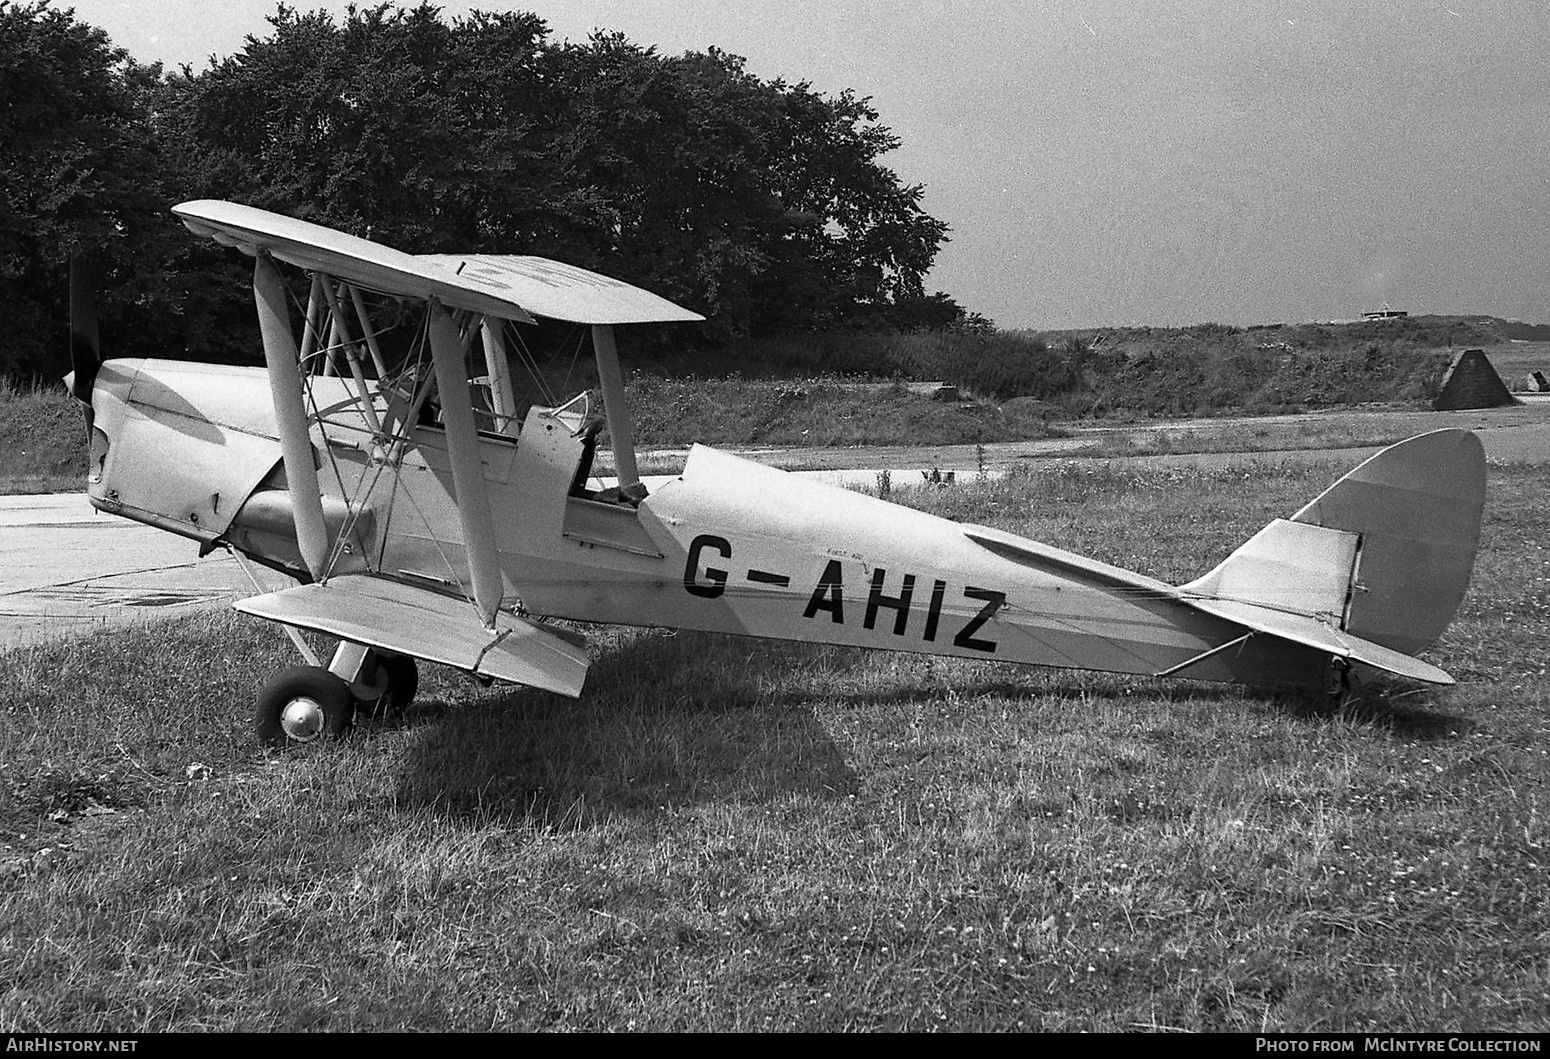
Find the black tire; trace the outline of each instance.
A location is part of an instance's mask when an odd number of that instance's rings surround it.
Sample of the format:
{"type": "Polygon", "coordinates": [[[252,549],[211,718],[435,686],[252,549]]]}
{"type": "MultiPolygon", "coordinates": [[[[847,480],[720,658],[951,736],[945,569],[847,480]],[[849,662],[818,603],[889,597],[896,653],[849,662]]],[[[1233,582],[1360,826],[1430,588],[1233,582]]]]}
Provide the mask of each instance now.
{"type": "Polygon", "coordinates": [[[359,700],[356,705],[363,715],[369,717],[384,717],[401,712],[413,703],[418,689],[418,671],[416,661],[411,657],[399,655],[377,654],[376,659],[380,674],[386,677],[387,685],[382,695],[375,700],[359,700]]]}
{"type": "Polygon", "coordinates": [[[265,746],[283,747],[322,740],[338,739],[347,733],[354,720],[355,701],[346,682],[323,667],[299,666],[280,671],[263,687],[256,700],[255,723],[258,740],[265,746]],[[300,737],[285,729],[286,708],[299,699],[310,699],[321,710],[321,720],[312,736],[300,737]]]}
{"type": "Polygon", "coordinates": [[[401,712],[412,704],[417,694],[419,681],[417,663],[412,657],[395,655],[382,657],[380,663],[388,672],[388,690],[379,701],[379,712],[386,714],[401,712]]]}

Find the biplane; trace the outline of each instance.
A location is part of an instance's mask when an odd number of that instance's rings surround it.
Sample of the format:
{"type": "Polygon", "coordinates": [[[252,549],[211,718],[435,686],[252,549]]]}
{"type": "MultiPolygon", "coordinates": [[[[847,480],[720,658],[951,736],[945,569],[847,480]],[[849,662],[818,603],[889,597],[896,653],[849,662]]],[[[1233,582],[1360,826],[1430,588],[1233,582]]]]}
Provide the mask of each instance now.
{"type": "Polygon", "coordinates": [[[267,744],[306,742],[344,733],[357,711],[390,708],[413,700],[419,659],[568,696],[581,695],[590,655],[570,622],[657,626],[1131,674],[1326,689],[1369,671],[1437,685],[1452,678],[1416,655],[1444,632],[1466,590],[1479,538],[1486,473],[1481,443],[1469,431],[1448,429],[1417,436],[1374,455],[1292,516],[1275,520],[1199,579],[1177,586],[989,527],[957,523],[696,445],[679,475],[648,490],[638,472],[614,327],[703,319],[655,294],[593,272],[533,256],[412,254],[314,224],[226,201],[191,201],[172,210],[190,230],[251,256],[263,367],[101,357],[88,283],[72,279],[73,394],[86,405],[90,443],[88,494],[95,508],[151,525],[287,575],[296,584],[239,600],[236,609],[286,626],[307,664],[278,672],[256,696],[256,734],[267,744]],[[590,337],[600,391],[518,407],[514,363],[529,364],[524,335],[538,317],[567,322],[590,337]],[[297,629],[340,639],[326,665],[297,629]],[[593,462],[606,437],[616,482],[595,479],[593,462]]]}

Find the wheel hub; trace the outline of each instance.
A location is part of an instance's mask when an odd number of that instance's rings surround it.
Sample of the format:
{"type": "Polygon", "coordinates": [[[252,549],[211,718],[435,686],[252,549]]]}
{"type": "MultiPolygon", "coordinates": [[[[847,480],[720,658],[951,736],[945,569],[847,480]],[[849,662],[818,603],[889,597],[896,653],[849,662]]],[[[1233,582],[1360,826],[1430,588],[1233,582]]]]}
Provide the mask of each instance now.
{"type": "Polygon", "coordinates": [[[325,719],[323,707],[316,700],[309,697],[298,697],[291,700],[282,711],[279,725],[289,739],[299,742],[308,742],[317,739],[324,729],[325,719]]]}

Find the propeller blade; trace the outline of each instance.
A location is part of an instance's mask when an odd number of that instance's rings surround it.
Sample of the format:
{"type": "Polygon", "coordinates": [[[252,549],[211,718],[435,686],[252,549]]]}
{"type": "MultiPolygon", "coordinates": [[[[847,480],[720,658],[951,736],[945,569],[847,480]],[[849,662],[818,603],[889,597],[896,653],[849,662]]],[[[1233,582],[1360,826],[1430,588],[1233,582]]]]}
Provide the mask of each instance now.
{"type": "Polygon", "coordinates": [[[70,261],[70,346],[72,370],[68,383],[73,395],[90,407],[93,386],[101,361],[96,305],[96,284],[91,261],[83,255],[73,254],[70,261]]]}

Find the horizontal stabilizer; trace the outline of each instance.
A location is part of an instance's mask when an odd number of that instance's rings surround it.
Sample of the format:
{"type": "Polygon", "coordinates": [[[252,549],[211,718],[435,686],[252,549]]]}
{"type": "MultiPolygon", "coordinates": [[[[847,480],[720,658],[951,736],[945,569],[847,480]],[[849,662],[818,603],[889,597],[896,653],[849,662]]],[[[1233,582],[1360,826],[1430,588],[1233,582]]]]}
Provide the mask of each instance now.
{"type": "Polygon", "coordinates": [[[1276,518],[1205,577],[1182,587],[1185,593],[1207,599],[1250,603],[1274,610],[1323,619],[1336,627],[1342,622],[1351,587],[1360,538],[1358,534],[1276,518]]]}
{"type": "MultiPolygon", "coordinates": [[[[1231,621],[1257,632],[1313,648],[1331,655],[1367,665],[1401,677],[1432,684],[1451,685],[1456,683],[1449,674],[1437,667],[1406,654],[1354,636],[1316,618],[1240,601],[1190,598],[1184,601],[1196,609],[1231,621]]],[[[1191,677],[1187,664],[1171,671],[1166,675],[1191,677]]]]}
{"type": "Polygon", "coordinates": [[[347,574],[320,584],[309,584],[238,601],[235,609],[261,618],[337,636],[350,641],[459,668],[472,673],[576,697],[581,693],[590,659],[586,649],[547,629],[501,611],[496,614],[497,629],[486,629],[467,601],[377,577],[347,574]]]}

